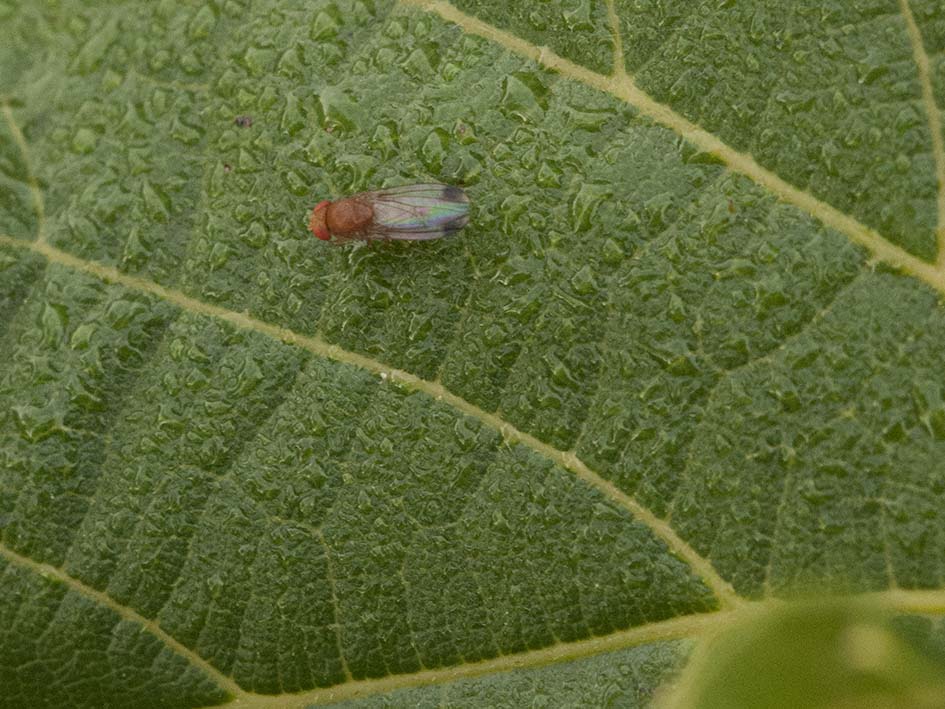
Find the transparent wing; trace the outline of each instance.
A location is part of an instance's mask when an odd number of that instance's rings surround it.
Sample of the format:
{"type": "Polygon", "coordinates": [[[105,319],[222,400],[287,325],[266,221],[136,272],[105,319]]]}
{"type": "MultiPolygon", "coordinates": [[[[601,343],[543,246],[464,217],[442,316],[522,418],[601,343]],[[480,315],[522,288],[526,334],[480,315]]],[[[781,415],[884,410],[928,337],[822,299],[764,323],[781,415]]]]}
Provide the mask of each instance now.
{"type": "Polygon", "coordinates": [[[374,239],[424,240],[439,238],[457,231],[468,224],[469,200],[462,188],[435,183],[396,187],[362,194],[362,198],[370,201],[374,212],[373,224],[365,233],[363,238],[374,239]]]}

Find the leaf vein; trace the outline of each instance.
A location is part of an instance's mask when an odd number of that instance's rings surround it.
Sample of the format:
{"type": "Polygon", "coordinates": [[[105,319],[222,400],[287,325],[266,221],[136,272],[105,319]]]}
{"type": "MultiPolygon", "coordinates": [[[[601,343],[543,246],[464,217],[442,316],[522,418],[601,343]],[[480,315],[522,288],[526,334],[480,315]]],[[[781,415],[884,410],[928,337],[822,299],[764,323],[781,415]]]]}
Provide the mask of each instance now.
{"type": "MultiPolygon", "coordinates": [[[[756,614],[759,610],[780,606],[784,601],[770,599],[748,602],[743,608],[688,615],[616,632],[610,635],[554,645],[540,649],[462,665],[358,681],[328,688],[320,688],[300,693],[281,696],[278,700],[280,709],[303,709],[313,704],[328,704],[390,693],[399,689],[436,685],[444,686],[457,681],[567,662],[652,643],[707,636],[738,621],[745,614],[756,614]]],[[[940,616],[945,615],[945,589],[935,590],[897,590],[873,592],[855,595],[853,599],[874,603],[892,612],[940,616]]],[[[273,705],[273,698],[246,693],[234,706],[244,709],[266,709],[273,705]]]]}
{"type": "Polygon", "coordinates": [[[890,242],[873,229],[847,214],[788,182],[773,172],[761,166],[752,155],[737,150],[668,106],[657,101],[639,88],[630,76],[623,78],[605,76],[563,58],[547,47],[539,47],[459,10],[444,0],[400,0],[406,4],[417,6],[461,27],[465,31],[488,39],[514,53],[531,60],[548,70],[611,95],[634,107],[647,117],[673,131],[705,152],[717,158],[733,171],[744,175],[782,200],[810,214],[829,227],[843,234],[853,242],[864,246],[879,259],[928,284],[940,292],[945,293],[945,270],[923,260],[890,242]]]}
{"type": "Polygon", "coordinates": [[[45,240],[45,205],[44,198],[33,168],[31,156],[24,134],[15,120],[10,103],[3,100],[0,104],[0,111],[3,115],[23,159],[27,172],[27,183],[30,189],[37,221],[37,230],[36,239],[39,243],[45,240]]]}
{"type": "MultiPolygon", "coordinates": [[[[272,405],[263,419],[254,423],[252,432],[235,430],[237,441],[223,471],[215,476],[215,487],[207,496],[191,527],[186,549],[182,556],[177,570],[178,575],[174,582],[168,585],[165,597],[154,616],[158,617],[171,598],[176,587],[192,555],[194,542],[199,528],[211,506],[212,498],[220,490],[222,481],[230,479],[230,475],[239,458],[240,453],[256,434],[281,408],[286,402],[294,384],[304,367],[304,363],[297,368],[291,381],[283,383],[276,401],[272,405]]],[[[252,598],[248,598],[244,606],[237,636],[242,638],[243,618],[252,598]]],[[[204,624],[200,631],[201,636],[206,628],[206,619],[210,609],[204,617],[204,624]]],[[[258,553],[258,543],[254,550],[258,553]]],[[[211,471],[204,471],[212,475],[211,471]]],[[[143,520],[145,515],[140,515],[143,520]]]]}
{"type": "MultiPolygon", "coordinates": [[[[575,440],[573,450],[581,450],[584,438],[589,433],[588,426],[591,419],[591,410],[601,410],[596,404],[609,393],[605,388],[604,366],[611,348],[607,346],[608,337],[614,332],[622,332],[618,311],[613,302],[617,277],[613,276],[609,281],[606,308],[606,315],[597,343],[600,354],[601,365],[598,370],[594,394],[589,398],[592,404],[584,409],[585,416],[575,440]]],[[[673,231],[681,220],[688,216],[684,209],[680,209],[670,221],[641,248],[637,256],[641,260],[655,248],[655,244],[662,238],[673,231]]],[[[689,205],[698,203],[699,198],[717,185],[726,173],[720,170],[717,175],[693,192],[689,197],[689,205]]]]}
{"type": "MultiPolygon", "coordinates": [[[[301,709],[315,702],[329,703],[390,692],[400,688],[445,684],[464,679],[571,661],[630,647],[677,639],[700,637],[729,625],[744,613],[781,603],[775,599],[747,602],[743,608],[697,613],[635,627],[607,635],[547,647],[535,650],[462,665],[365,680],[293,694],[280,695],[279,706],[288,709],[301,709]]],[[[240,709],[271,707],[275,697],[245,691],[198,655],[178,642],[157,624],[59,569],[22,556],[0,544],[0,555],[13,564],[47,578],[53,577],[73,591],[113,611],[126,620],[139,624],[167,645],[170,649],[186,658],[232,695],[231,705],[240,709]]],[[[908,590],[896,589],[862,594],[854,597],[874,602],[896,612],[939,616],[945,615],[945,589],[927,590],[908,590]]]]}
{"type": "MultiPolygon", "coordinates": [[[[110,441],[106,436],[103,443],[104,455],[96,475],[95,488],[87,498],[87,503],[81,519],[75,526],[75,531],[70,542],[63,555],[62,565],[65,570],[69,571],[69,560],[77,542],[81,538],[84,524],[98,497],[102,482],[101,473],[107,459],[107,446],[110,441]]],[[[155,337],[146,358],[142,360],[137,370],[135,380],[128,383],[127,392],[134,392],[134,386],[140,377],[146,373],[157,355],[168,330],[173,325],[173,320],[169,319],[162,323],[160,335],[155,337]]],[[[110,431],[114,423],[122,420],[125,408],[134,398],[128,393],[118,398],[113,414],[103,423],[106,431],[110,431]]],[[[102,301],[101,306],[108,306],[107,295],[102,301]]]]}
{"type": "Polygon", "coordinates": [[[612,77],[622,79],[627,75],[620,23],[620,19],[614,4],[614,0],[605,0],[607,9],[613,46],[613,66],[612,77]]]}
{"type": "Polygon", "coordinates": [[[302,335],[287,328],[262,321],[247,314],[200,301],[178,290],[171,289],[143,278],[126,274],[113,267],[81,259],[46,243],[29,242],[0,235],[0,243],[31,249],[62,265],[132,289],[153,294],[187,311],[216,318],[241,328],[258,332],[308,351],[321,357],[359,367],[427,394],[478,420],[501,433],[505,438],[522,444],[573,473],[584,482],[593,486],[648,527],[676,555],[686,561],[725,607],[738,605],[741,600],[728,583],[715,571],[710,562],[697,553],[688,543],[681,539],[670,525],[612,483],[590,468],[574,454],[560,450],[513,426],[494,413],[490,413],[449,391],[445,387],[361,354],[347,350],[316,337],[302,335]]]}
{"type": "Polygon", "coordinates": [[[339,657],[344,675],[347,681],[352,681],[353,679],[343,648],[341,612],[337,593],[332,552],[320,527],[310,529],[325,552],[327,578],[330,588],[330,592],[335,622],[334,633],[339,657]]]}
{"type": "Polygon", "coordinates": [[[131,608],[119,603],[105,593],[91,587],[66,573],[63,569],[35,561],[15,552],[0,542],[0,555],[12,563],[35,573],[43,578],[52,578],[62,583],[73,591],[96,603],[113,611],[121,618],[140,625],[174,652],[183,657],[194,666],[202,671],[236,700],[247,694],[230,678],[224,675],[203,658],[182,644],[160,627],[158,623],[141,615],[131,608]]]}
{"type": "Polygon", "coordinates": [[[936,266],[945,272],[945,140],[940,109],[936,101],[932,84],[930,60],[925,48],[921,32],[916,22],[908,0],[900,0],[901,13],[904,18],[914,57],[922,92],[922,97],[929,126],[936,175],[938,184],[937,201],[937,240],[938,250],[936,266]]]}
{"type": "MultiPolygon", "coordinates": [[[[706,397],[705,412],[710,409],[711,403],[723,385],[732,379],[736,374],[771,358],[775,353],[784,349],[792,342],[801,338],[815,325],[823,320],[832,310],[846,292],[852,289],[864,272],[862,270],[835,292],[829,303],[813,314],[804,325],[782,341],[779,345],[758,354],[736,367],[721,372],[719,378],[706,397]]],[[[782,508],[785,502],[788,479],[782,481],[781,495],[774,519],[771,527],[776,535],[781,516],[782,508]]],[[[772,537],[768,553],[769,558],[765,569],[764,586],[767,592],[771,566],[772,550],[776,547],[774,537],[772,537]]],[[[696,438],[695,432],[690,444],[690,455],[682,474],[683,481],[689,477],[695,460],[692,450],[692,444],[696,438]]],[[[678,491],[682,488],[681,484],[669,505],[668,519],[672,519],[673,510],[678,498],[678,491]]],[[[707,557],[711,559],[711,551],[715,545],[715,537],[713,540],[705,545],[707,557]]],[[[721,531],[721,524],[715,527],[717,533],[721,531]]],[[[696,425],[697,430],[702,426],[703,420],[696,425]]]]}

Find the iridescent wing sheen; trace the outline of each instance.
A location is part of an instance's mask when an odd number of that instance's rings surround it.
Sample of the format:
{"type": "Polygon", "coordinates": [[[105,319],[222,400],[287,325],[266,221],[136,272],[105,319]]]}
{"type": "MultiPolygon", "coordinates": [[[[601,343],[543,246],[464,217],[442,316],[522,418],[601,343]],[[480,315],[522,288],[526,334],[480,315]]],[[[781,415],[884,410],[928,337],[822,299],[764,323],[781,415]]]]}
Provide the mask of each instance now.
{"type": "Polygon", "coordinates": [[[369,239],[422,240],[436,239],[455,232],[468,224],[469,200],[462,188],[434,183],[402,186],[368,193],[359,196],[371,203],[374,211],[373,225],[363,236],[369,239]]]}

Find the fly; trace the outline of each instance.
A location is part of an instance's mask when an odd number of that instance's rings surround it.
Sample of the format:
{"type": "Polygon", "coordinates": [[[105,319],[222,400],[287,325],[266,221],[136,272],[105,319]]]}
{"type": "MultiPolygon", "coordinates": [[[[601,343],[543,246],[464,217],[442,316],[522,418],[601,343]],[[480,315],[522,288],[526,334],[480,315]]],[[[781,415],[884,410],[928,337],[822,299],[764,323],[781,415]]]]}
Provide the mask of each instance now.
{"type": "Polygon", "coordinates": [[[359,193],[338,201],[323,201],[316,205],[311,214],[309,228],[318,239],[342,243],[352,240],[429,240],[452,234],[468,224],[469,200],[462,188],[435,183],[394,187],[377,191],[359,193]]]}

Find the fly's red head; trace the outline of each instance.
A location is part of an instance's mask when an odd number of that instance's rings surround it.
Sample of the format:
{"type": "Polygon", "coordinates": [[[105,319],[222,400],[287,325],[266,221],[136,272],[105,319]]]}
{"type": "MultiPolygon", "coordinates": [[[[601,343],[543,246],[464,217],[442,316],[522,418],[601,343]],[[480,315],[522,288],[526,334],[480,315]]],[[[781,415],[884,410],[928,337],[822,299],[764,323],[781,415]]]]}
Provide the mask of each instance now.
{"type": "Polygon", "coordinates": [[[326,224],[326,211],[330,201],[325,201],[318,203],[313,210],[310,219],[309,227],[312,232],[318,239],[325,240],[329,240],[331,236],[326,224]]]}

